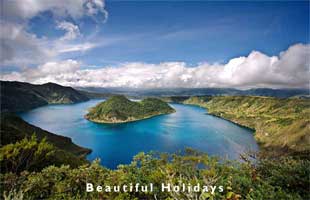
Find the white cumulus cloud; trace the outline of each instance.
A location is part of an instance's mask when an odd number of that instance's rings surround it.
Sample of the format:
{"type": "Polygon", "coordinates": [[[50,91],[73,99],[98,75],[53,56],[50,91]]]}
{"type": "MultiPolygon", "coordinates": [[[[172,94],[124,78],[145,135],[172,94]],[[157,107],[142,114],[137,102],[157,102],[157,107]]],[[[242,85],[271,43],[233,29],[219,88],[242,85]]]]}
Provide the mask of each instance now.
{"type": "Polygon", "coordinates": [[[66,31],[65,35],[61,38],[59,39],[62,40],[72,40],[76,38],[80,35],[80,31],[78,26],[70,22],[64,21],[57,23],[57,27],[58,29],[66,31]]]}
{"type": "Polygon", "coordinates": [[[69,60],[62,61],[56,62],[48,62],[35,68],[29,68],[25,69],[22,73],[16,72],[11,72],[10,74],[6,74],[2,75],[1,79],[4,80],[16,80],[20,81],[36,83],[56,82],[61,82],[65,79],[67,80],[69,75],[79,70],[81,63],[77,61],[69,59],[69,60]]]}
{"type": "Polygon", "coordinates": [[[189,88],[206,87],[224,87],[247,88],[263,87],[280,88],[286,88],[303,87],[308,88],[309,84],[309,68],[310,44],[295,44],[282,53],[278,56],[269,56],[263,53],[257,51],[253,51],[247,56],[234,58],[230,60],[225,64],[216,64],[201,63],[194,67],[189,67],[185,62],[165,62],[157,64],[141,63],[125,63],[118,66],[106,66],[101,68],[89,69],[81,69],[82,63],[72,60],[67,60],[59,62],[49,62],[34,69],[26,69],[25,71],[8,73],[1,76],[1,80],[16,80],[36,83],[55,82],[64,85],[73,86],[114,87],[156,88],[175,87],[185,87],[189,88]]]}
{"type": "Polygon", "coordinates": [[[0,67],[6,66],[25,67],[29,65],[35,65],[43,63],[56,58],[59,54],[71,52],[84,51],[91,49],[98,46],[87,41],[83,41],[83,37],[80,41],[74,40],[81,36],[80,30],[78,25],[68,21],[65,19],[72,19],[71,21],[77,22],[81,17],[90,17],[96,21],[103,23],[107,20],[108,14],[105,8],[105,4],[104,0],[54,0],[50,1],[38,0],[25,0],[21,1],[17,0],[9,0],[7,1],[1,1],[0,38],[0,67]],[[47,37],[39,37],[34,33],[29,32],[28,23],[30,19],[47,11],[51,12],[53,15],[53,19],[58,22],[55,28],[65,31],[64,35],[56,39],[51,39],[47,37]]]}
{"type": "Polygon", "coordinates": [[[26,32],[22,25],[6,22],[0,20],[0,27],[1,25],[0,34],[0,63],[3,65],[14,65],[25,66],[34,62],[38,62],[39,61],[44,62],[53,54],[51,50],[46,47],[46,40],[37,38],[36,35],[26,32]]]}
{"type": "Polygon", "coordinates": [[[2,14],[5,19],[12,20],[21,20],[21,19],[25,20],[30,19],[35,16],[45,11],[51,11],[55,16],[60,17],[64,17],[69,16],[76,19],[80,18],[84,15],[88,15],[101,14],[105,17],[107,17],[107,12],[105,9],[105,5],[104,0],[54,0],[50,1],[40,0],[22,0],[24,1],[16,0],[5,0],[1,2],[1,6],[5,9],[2,9],[2,14]]]}

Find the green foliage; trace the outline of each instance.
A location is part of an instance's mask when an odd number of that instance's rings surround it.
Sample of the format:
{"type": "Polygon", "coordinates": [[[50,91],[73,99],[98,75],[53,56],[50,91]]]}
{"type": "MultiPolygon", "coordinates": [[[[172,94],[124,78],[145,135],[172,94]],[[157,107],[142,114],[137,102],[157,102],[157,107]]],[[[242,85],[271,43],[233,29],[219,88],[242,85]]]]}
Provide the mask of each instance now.
{"type": "Polygon", "coordinates": [[[1,134],[1,145],[11,144],[21,140],[26,137],[31,137],[34,133],[39,141],[46,137],[46,141],[58,148],[73,154],[77,156],[84,156],[92,151],[86,148],[81,147],[73,143],[71,139],[67,137],[59,135],[54,134],[37,127],[26,122],[18,116],[13,114],[1,114],[1,125],[0,130],[1,134]]]}
{"type": "Polygon", "coordinates": [[[85,117],[92,121],[106,123],[118,123],[138,120],[143,119],[162,114],[166,114],[174,112],[174,109],[170,107],[167,103],[159,99],[153,98],[147,98],[139,102],[129,101],[125,96],[120,95],[116,96],[113,96],[106,101],[103,102],[90,109],[89,113],[85,117]]]}
{"type": "Polygon", "coordinates": [[[0,153],[1,171],[10,171],[16,173],[20,172],[22,170],[37,170],[37,167],[40,166],[49,160],[49,159],[55,152],[53,146],[47,143],[45,139],[39,142],[36,139],[34,134],[30,139],[26,138],[14,144],[10,144],[5,146],[0,149],[0,153]]]}
{"type": "Polygon", "coordinates": [[[307,154],[310,150],[309,142],[310,138],[309,126],[310,118],[309,120],[310,112],[310,103],[309,99],[299,99],[295,98],[287,99],[281,99],[269,97],[232,96],[212,97],[211,101],[208,102],[203,106],[207,108],[209,113],[232,121],[241,125],[255,129],[255,138],[261,143],[264,151],[264,149],[270,152],[284,153],[307,154]]]}
{"type": "Polygon", "coordinates": [[[190,96],[163,96],[165,97],[160,97],[160,99],[166,102],[173,103],[182,103],[186,100],[190,98],[190,96]]]}
{"type": "Polygon", "coordinates": [[[27,83],[14,81],[15,82],[5,81],[0,81],[1,89],[0,101],[1,105],[1,112],[17,112],[29,110],[37,107],[49,104],[62,103],[73,103],[85,101],[89,100],[89,98],[83,94],[76,90],[70,87],[66,87],[62,86],[52,83],[48,83],[40,85],[35,85],[27,83]]]}
{"type": "Polygon", "coordinates": [[[212,97],[210,96],[193,96],[187,99],[188,100],[183,101],[184,104],[197,105],[201,107],[206,107],[208,100],[209,102],[212,97]]]}
{"type": "Polygon", "coordinates": [[[288,158],[277,160],[258,160],[254,163],[247,161],[241,163],[221,161],[204,153],[199,153],[192,150],[188,150],[183,154],[165,154],[153,153],[149,154],[141,153],[135,156],[131,164],[125,165],[120,165],[116,170],[110,170],[100,166],[98,159],[91,164],[83,165],[74,169],[68,166],[50,166],[39,172],[24,172],[18,175],[12,173],[2,174],[2,186],[6,195],[17,196],[21,195],[26,199],[156,199],[205,199],[297,199],[309,199],[308,193],[306,189],[309,185],[309,161],[288,158]],[[86,187],[87,182],[102,186],[109,185],[120,185],[132,183],[140,183],[141,185],[153,183],[155,188],[154,192],[126,192],[128,193],[104,192],[100,193],[96,192],[86,193],[86,187]],[[196,192],[192,191],[180,192],[161,192],[161,183],[179,185],[183,183],[187,185],[192,184],[224,186],[224,192],[215,191],[215,193],[207,192],[196,192]]]}
{"type": "Polygon", "coordinates": [[[255,136],[257,140],[261,145],[263,151],[275,156],[283,154],[287,154],[307,157],[310,151],[309,141],[310,141],[309,123],[310,109],[310,103],[309,99],[293,98],[288,98],[282,99],[270,97],[250,96],[193,96],[191,97],[168,97],[162,98],[166,101],[174,101],[186,104],[197,105],[208,109],[208,113],[220,117],[227,119],[240,125],[255,129],[255,136]]]}
{"type": "Polygon", "coordinates": [[[47,166],[54,164],[59,166],[62,164],[66,164],[76,167],[86,162],[85,160],[74,155],[59,149],[51,144],[48,143],[45,138],[39,142],[34,134],[31,138],[26,138],[13,144],[9,144],[4,146],[0,148],[0,158],[1,172],[4,173],[8,172],[19,173],[24,170],[31,171],[38,171],[42,169],[47,166]]]}
{"type": "Polygon", "coordinates": [[[261,176],[273,185],[276,185],[281,188],[291,193],[297,193],[302,196],[307,197],[303,199],[310,199],[309,188],[309,179],[310,171],[309,160],[301,159],[294,159],[290,157],[282,157],[278,159],[262,158],[260,159],[260,163],[258,169],[260,172],[261,176]],[[295,189],[298,188],[298,190],[295,189]]]}

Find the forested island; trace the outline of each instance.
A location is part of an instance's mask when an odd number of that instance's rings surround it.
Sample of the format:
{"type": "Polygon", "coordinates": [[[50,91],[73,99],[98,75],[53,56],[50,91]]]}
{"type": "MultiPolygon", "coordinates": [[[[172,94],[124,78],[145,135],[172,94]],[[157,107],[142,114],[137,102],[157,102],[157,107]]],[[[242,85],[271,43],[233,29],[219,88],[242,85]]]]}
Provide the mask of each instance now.
{"type": "Polygon", "coordinates": [[[91,121],[99,123],[122,123],[135,121],[149,118],[155,116],[165,114],[170,114],[176,111],[165,102],[159,99],[155,98],[146,98],[139,102],[131,101],[122,95],[115,95],[110,98],[106,101],[100,103],[94,107],[90,109],[89,113],[85,115],[85,118],[91,121]]]}

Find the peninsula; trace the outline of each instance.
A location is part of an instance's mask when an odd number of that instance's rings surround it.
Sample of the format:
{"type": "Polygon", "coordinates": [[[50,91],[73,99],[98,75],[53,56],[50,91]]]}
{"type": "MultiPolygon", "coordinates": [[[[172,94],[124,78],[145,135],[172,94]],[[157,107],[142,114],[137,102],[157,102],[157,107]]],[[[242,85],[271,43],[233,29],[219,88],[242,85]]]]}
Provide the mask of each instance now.
{"type": "Polygon", "coordinates": [[[91,121],[99,123],[122,123],[136,121],[149,118],[155,116],[165,114],[170,114],[176,111],[165,102],[159,99],[155,98],[146,98],[141,101],[137,102],[128,100],[125,96],[120,95],[116,95],[111,97],[106,101],[100,103],[94,107],[90,109],[88,114],[85,115],[85,118],[91,121]]]}

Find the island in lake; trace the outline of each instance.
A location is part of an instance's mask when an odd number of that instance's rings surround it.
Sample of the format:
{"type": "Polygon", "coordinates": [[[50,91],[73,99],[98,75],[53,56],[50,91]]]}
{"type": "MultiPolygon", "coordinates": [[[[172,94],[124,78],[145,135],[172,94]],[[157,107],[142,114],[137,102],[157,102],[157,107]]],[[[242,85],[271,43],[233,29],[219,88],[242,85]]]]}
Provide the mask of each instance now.
{"type": "Polygon", "coordinates": [[[122,123],[135,121],[149,118],[155,116],[165,114],[169,114],[175,112],[173,108],[169,106],[169,104],[159,99],[155,98],[147,98],[140,101],[139,102],[131,101],[122,95],[117,95],[111,97],[106,101],[100,103],[94,107],[90,109],[88,114],[85,115],[85,118],[91,121],[99,123],[122,123]]]}

